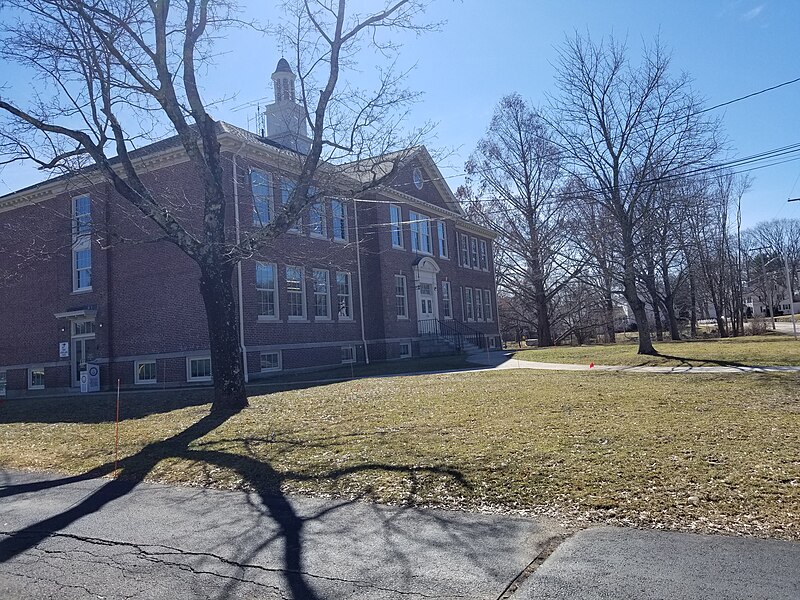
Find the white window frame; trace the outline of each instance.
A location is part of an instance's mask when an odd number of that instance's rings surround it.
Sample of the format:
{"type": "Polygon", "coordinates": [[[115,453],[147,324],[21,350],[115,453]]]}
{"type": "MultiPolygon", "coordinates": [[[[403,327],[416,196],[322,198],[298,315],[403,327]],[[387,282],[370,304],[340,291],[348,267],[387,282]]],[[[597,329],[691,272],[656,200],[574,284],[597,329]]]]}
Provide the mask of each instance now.
{"type": "Polygon", "coordinates": [[[442,305],[441,307],[442,319],[449,320],[453,319],[452,289],[450,281],[445,280],[441,281],[442,295],[442,305]],[[449,311],[449,315],[444,313],[449,311]]]}
{"type": "Polygon", "coordinates": [[[304,266],[286,265],[285,270],[285,277],[287,296],[287,317],[289,321],[307,321],[307,306],[306,287],[304,266]],[[291,315],[291,307],[290,294],[295,294],[299,292],[289,291],[289,278],[288,273],[289,269],[298,269],[300,273],[300,296],[302,312],[302,315],[291,315]]]}
{"type": "Polygon", "coordinates": [[[191,356],[186,358],[186,382],[199,382],[212,381],[213,377],[213,367],[210,356],[191,356]],[[207,376],[192,377],[191,362],[204,360],[209,361],[209,375],[207,376]]]}
{"type": "Polygon", "coordinates": [[[157,361],[154,359],[147,360],[138,360],[134,362],[134,383],[137,385],[149,385],[158,383],[157,378],[157,361]],[[151,380],[149,379],[142,380],[139,376],[140,367],[145,364],[154,364],[154,372],[155,378],[151,380]]]}
{"type": "Polygon", "coordinates": [[[345,350],[349,350],[352,357],[348,359],[343,356],[341,358],[341,364],[349,364],[356,363],[357,357],[356,350],[354,345],[348,345],[340,347],[340,353],[345,350]]]}
{"type": "Polygon", "coordinates": [[[489,271],[488,246],[487,241],[480,239],[479,242],[479,264],[480,268],[484,271],[489,271]]]}
{"type": "Polygon", "coordinates": [[[431,219],[426,215],[412,211],[409,211],[409,219],[411,235],[411,250],[416,253],[428,255],[433,255],[433,251],[431,231],[431,219]]]}
{"type": "Polygon", "coordinates": [[[412,345],[410,341],[408,342],[401,342],[399,345],[399,357],[402,359],[407,359],[412,357],[412,345]],[[402,348],[406,345],[408,351],[404,353],[402,348]]]}
{"type": "Polygon", "coordinates": [[[0,370],[0,397],[5,397],[7,394],[7,370],[0,370]]]}
{"type": "Polygon", "coordinates": [[[354,311],[353,302],[353,296],[352,277],[350,272],[346,272],[336,271],[336,278],[337,316],[339,321],[354,321],[353,313],[354,311]],[[339,276],[341,275],[345,276],[345,280],[347,283],[347,294],[341,294],[339,286],[339,276]],[[347,306],[349,310],[349,316],[341,316],[341,308],[342,306],[341,299],[346,297],[347,306]]]}
{"type": "Polygon", "coordinates": [[[404,249],[404,240],[402,222],[402,209],[401,205],[391,204],[389,205],[390,213],[390,219],[391,225],[390,229],[391,235],[392,247],[396,249],[404,249]],[[395,210],[397,214],[395,216],[395,210]]]}
{"type": "Polygon", "coordinates": [[[309,220],[308,228],[310,237],[321,239],[328,239],[327,214],[327,204],[323,198],[311,203],[308,210],[309,220]]]}
{"type": "Polygon", "coordinates": [[[282,350],[277,350],[275,351],[265,351],[260,353],[259,358],[259,362],[260,372],[264,373],[267,372],[275,372],[283,370],[282,355],[282,350]],[[263,361],[265,356],[272,354],[277,355],[277,367],[271,367],[265,368],[262,361],[263,361]]]}
{"type": "Polygon", "coordinates": [[[250,169],[250,188],[253,206],[253,225],[256,227],[263,227],[272,222],[274,214],[274,202],[272,184],[272,178],[271,174],[261,169],[250,169]],[[266,212],[266,220],[262,219],[259,209],[260,199],[256,196],[254,176],[259,175],[264,176],[267,192],[264,200],[266,212]]]}
{"type": "Polygon", "coordinates": [[[460,256],[461,266],[468,268],[470,268],[469,243],[469,236],[463,232],[459,234],[460,243],[459,247],[460,251],[459,254],[460,256]]]}
{"type": "Polygon", "coordinates": [[[473,289],[468,287],[463,287],[464,293],[465,317],[465,321],[470,322],[474,322],[474,294],[473,289]]]}
{"type": "Polygon", "coordinates": [[[279,310],[278,272],[277,264],[273,263],[256,262],[256,280],[255,285],[257,300],[257,319],[260,321],[274,321],[278,320],[280,315],[279,310]],[[272,292],[273,296],[274,315],[261,314],[261,292],[272,292]],[[272,270],[272,274],[273,288],[265,288],[259,287],[258,274],[259,268],[268,268],[272,270]]]}
{"type": "Polygon", "coordinates": [[[449,259],[448,237],[446,223],[440,219],[437,223],[437,235],[439,250],[439,257],[445,259],[449,259]]]}
{"type": "Polygon", "coordinates": [[[470,237],[470,268],[474,269],[478,269],[480,268],[478,248],[478,239],[474,237],[470,237]]]}
{"type": "Polygon", "coordinates": [[[71,198],[72,220],[71,219],[72,236],[71,267],[72,272],[73,292],[86,292],[92,290],[92,260],[91,237],[92,220],[91,209],[91,197],[87,194],[71,198]],[[88,254],[88,267],[78,267],[78,255],[84,252],[88,254]],[[78,213],[78,204],[85,199],[88,205],[88,212],[78,213]],[[80,286],[80,276],[83,271],[88,272],[88,285],[80,286]]]}
{"type": "Polygon", "coordinates": [[[343,200],[336,199],[332,199],[331,202],[332,228],[333,240],[337,242],[345,242],[349,240],[348,216],[347,205],[343,200]],[[337,229],[341,228],[341,235],[337,235],[337,229]],[[340,227],[337,228],[337,221],[340,227]],[[336,212],[340,212],[339,216],[336,212]]]}
{"type": "Polygon", "coordinates": [[[476,322],[480,322],[484,320],[483,309],[483,290],[479,288],[474,288],[473,293],[474,315],[476,322]]]}
{"type": "Polygon", "coordinates": [[[319,321],[332,321],[331,310],[331,300],[330,271],[326,269],[316,269],[312,269],[312,276],[314,300],[314,320],[319,321]],[[327,314],[323,316],[317,316],[317,300],[318,296],[325,296],[325,306],[327,314]],[[317,291],[317,273],[324,273],[325,277],[325,293],[317,291]]]}
{"type": "Polygon", "coordinates": [[[486,289],[484,292],[484,317],[487,322],[493,322],[493,311],[492,306],[491,295],[490,290],[486,289]]]}
{"type": "Polygon", "coordinates": [[[31,367],[27,369],[27,390],[41,390],[45,389],[45,367],[31,367]],[[42,377],[42,384],[33,385],[33,375],[34,371],[41,371],[42,377]]]}
{"type": "Polygon", "coordinates": [[[394,276],[395,290],[395,297],[396,315],[398,320],[409,320],[408,309],[408,298],[407,277],[404,275],[397,274],[394,276]],[[404,313],[402,316],[398,310],[399,306],[398,302],[402,298],[404,313]],[[398,292],[398,282],[402,280],[402,285],[403,291],[402,296],[398,292]]]}

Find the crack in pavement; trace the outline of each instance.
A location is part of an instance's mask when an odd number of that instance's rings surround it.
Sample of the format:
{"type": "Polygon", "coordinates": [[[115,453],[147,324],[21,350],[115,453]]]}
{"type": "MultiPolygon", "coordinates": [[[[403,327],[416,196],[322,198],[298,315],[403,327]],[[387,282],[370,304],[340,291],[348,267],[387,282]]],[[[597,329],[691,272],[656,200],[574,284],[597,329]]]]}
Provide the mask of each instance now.
{"type": "MultiPolygon", "coordinates": [[[[441,597],[420,592],[411,592],[378,586],[369,582],[316,574],[305,571],[265,566],[252,563],[242,563],[214,553],[192,551],[162,544],[139,544],[60,532],[28,530],[23,535],[35,536],[45,533],[47,538],[62,538],[100,546],[129,548],[149,562],[161,564],[199,575],[206,575],[253,585],[265,588],[272,588],[285,598],[280,588],[276,586],[262,583],[251,579],[246,579],[233,575],[198,569],[190,564],[165,560],[160,557],[171,556],[178,556],[198,558],[209,558],[224,564],[244,571],[248,569],[277,574],[297,574],[311,578],[334,582],[347,583],[359,587],[366,588],[408,596],[414,596],[433,599],[441,597]]],[[[100,559],[109,566],[120,569],[120,566],[111,564],[109,560],[118,561],[112,556],[97,555],[85,550],[80,551],[100,559]]],[[[37,550],[49,554],[66,554],[66,551],[41,548],[37,543],[37,550]]],[[[0,531],[0,535],[10,537],[21,534],[15,531],[0,531]]],[[[447,597],[465,597],[451,595],[447,597]]]]}
{"type": "Polygon", "coordinates": [[[562,543],[568,539],[571,535],[552,536],[545,541],[541,551],[536,555],[529,565],[518,574],[501,593],[497,600],[508,600],[519,588],[545,561],[562,543]]]}

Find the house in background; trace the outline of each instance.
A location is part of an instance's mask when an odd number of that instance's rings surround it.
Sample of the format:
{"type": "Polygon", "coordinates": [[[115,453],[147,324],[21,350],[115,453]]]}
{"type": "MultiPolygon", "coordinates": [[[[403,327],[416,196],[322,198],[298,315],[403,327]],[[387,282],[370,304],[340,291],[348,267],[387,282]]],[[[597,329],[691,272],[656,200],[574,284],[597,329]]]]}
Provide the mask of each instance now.
{"type": "MultiPolygon", "coordinates": [[[[394,178],[358,200],[338,194],[335,184],[319,183],[325,192],[290,230],[258,255],[242,262],[232,282],[237,291],[242,353],[247,380],[346,363],[397,359],[442,352],[458,352],[499,346],[492,248],[494,233],[468,220],[424,146],[406,151],[394,178]]],[[[5,329],[0,348],[0,393],[7,396],[78,390],[82,373],[90,362],[99,366],[101,387],[147,388],[203,384],[212,379],[206,320],[198,285],[198,268],[177,247],[162,239],[153,224],[91,170],[47,181],[0,198],[0,303],[5,329]]],[[[275,102],[267,108],[266,131],[260,136],[220,121],[218,137],[223,153],[230,236],[268,224],[288,198],[308,144],[303,108],[294,99],[294,76],[283,58],[273,75],[275,102]]],[[[136,150],[134,156],[150,188],[159,191],[160,200],[186,223],[202,223],[201,184],[176,136],[136,150]]],[[[363,163],[322,169],[339,177],[357,178],[363,163]]]]}

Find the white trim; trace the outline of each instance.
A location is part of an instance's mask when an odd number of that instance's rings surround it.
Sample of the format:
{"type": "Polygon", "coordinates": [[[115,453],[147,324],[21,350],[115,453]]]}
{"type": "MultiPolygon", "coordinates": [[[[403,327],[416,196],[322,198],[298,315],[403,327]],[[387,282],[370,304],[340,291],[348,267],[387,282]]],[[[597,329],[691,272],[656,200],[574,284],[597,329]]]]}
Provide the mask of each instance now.
{"type": "Polygon", "coordinates": [[[210,370],[213,374],[213,367],[211,364],[211,357],[208,355],[203,355],[199,356],[186,356],[186,382],[203,382],[212,381],[212,375],[197,377],[192,377],[191,372],[191,365],[192,361],[207,360],[209,361],[210,370]]]}
{"type": "Polygon", "coordinates": [[[256,292],[257,316],[257,321],[261,322],[270,321],[276,321],[280,319],[279,300],[279,288],[278,284],[279,274],[277,263],[269,263],[260,261],[256,261],[255,268],[255,281],[254,285],[256,292]],[[258,285],[258,271],[259,267],[268,267],[272,269],[274,288],[260,288],[258,285]],[[274,315],[261,314],[261,305],[260,295],[262,291],[273,293],[274,315]]]}
{"type": "Polygon", "coordinates": [[[312,303],[314,310],[313,320],[319,322],[327,322],[332,320],[331,307],[331,295],[330,272],[328,269],[324,269],[312,268],[312,289],[313,301],[312,303]],[[317,280],[315,274],[318,272],[325,273],[325,280],[326,290],[325,294],[326,298],[326,302],[327,316],[317,316],[316,312],[317,308],[317,296],[322,294],[318,293],[316,289],[317,280]]]}
{"type": "Polygon", "coordinates": [[[35,366],[27,369],[27,390],[41,390],[45,389],[45,368],[41,366],[35,366]],[[42,385],[33,385],[33,371],[42,371],[42,385]]]}
{"type": "Polygon", "coordinates": [[[395,302],[395,311],[397,320],[403,320],[407,321],[409,318],[408,293],[407,280],[407,276],[402,274],[394,274],[395,302]],[[397,286],[398,278],[402,278],[403,284],[403,298],[405,315],[397,314],[397,301],[400,296],[397,292],[398,287],[397,286]]]}
{"type": "Polygon", "coordinates": [[[395,249],[405,249],[404,240],[404,235],[402,211],[402,206],[398,204],[389,204],[390,218],[390,228],[391,246],[395,249]],[[399,245],[395,243],[395,231],[397,231],[399,235],[399,245]],[[393,213],[394,208],[398,210],[397,220],[396,222],[393,213]]]}
{"type": "Polygon", "coordinates": [[[282,354],[282,350],[277,350],[263,351],[259,353],[259,364],[261,373],[282,371],[283,367],[282,354]],[[271,354],[276,354],[278,358],[278,366],[275,368],[264,368],[262,364],[262,360],[264,356],[271,354]]]}
{"type": "Polygon", "coordinates": [[[400,352],[399,353],[399,357],[402,359],[407,359],[412,357],[412,344],[409,340],[408,342],[401,342],[399,345],[400,352]],[[402,346],[408,346],[408,353],[403,353],[402,346]]]}
{"type": "Polygon", "coordinates": [[[158,383],[157,370],[157,361],[153,359],[151,360],[138,360],[134,362],[134,383],[137,385],[150,385],[158,383]],[[141,380],[139,377],[139,367],[144,364],[153,364],[155,367],[154,371],[155,375],[154,379],[141,380]]]}
{"type": "Polygon", "coordinates": [[[446,222],[442,220],[438,220],[436,229],[438,250],[439,257],[446,260],[450,260],[449,247],[448,243],[449,241],[449,235],[447,231],[446,222]],[[446,251],[442,254],[442,248],[446,251]],[[443,231],[444,235],[440,235],[443,231]]]}
{"type": "Polygon", "coordinates": [[[479,266],[482,271],[489,272],[489,258],[488,245],[487,240],[479,239],[479,266]],[[486,267],[482,266],[481,263],[483,259],[485,259],[486,267]]]}
{"type": "Polygon", "coordinates": [[[341,361],[342,364],[352,364],[357,362],[357,358],[356,349],[354,345],[340,346],[340,352],[346,349],[350,349],[353,358],[349,359],[342,358],[341,361]]]}
{"type": "Polygon", "coordinates": [[[337,301],[336,308],[337,306],[337,320],[340,321],[350,322],[354,320],[353,309],[353,289],[352,291],[353,282],[352,277],[350,272],[340,271],[336,271],[335,281],[337,301]],[[340,311],[340,305],[339,298],[341,294],[339,294],[339,289],[338,276],[341,274],[346,276],[348,290],[347,299],[349,310],[349,316],[341,316],[340,311]]]}
{"type": "Polygon", "coordinates": [[[287,318],[289,322],[307,322],[308,318],[307,300],[305,276],[305,272],[304,267],[295,265],[286,265],[284,271],[287,296],[287,318]],[[288,269],[300,269],[301,299],[302,315],[290,315],[290,308],[291,304],[289,300],[289,294],[291,293],[296,294],[296,291],[290,292],[288,286],[288,269]]]}
{"type": "Polygon", "coordinates": [[[252,201],[252,223],[253,227],[258,227],[262,228],[273,222],[275,215],[274,195],[272,174],[264,169],[258,168],[250,167],[248,172],[250,184],[250,193],[252,201]],[[253,178],[254,174],[259,174],[264,176],[266,180],[266,187],[268,191],[266,202],[267,217],[265,221],[262,220],[256,205],[256,196],[254,190],[254,183],[253,178]]]}

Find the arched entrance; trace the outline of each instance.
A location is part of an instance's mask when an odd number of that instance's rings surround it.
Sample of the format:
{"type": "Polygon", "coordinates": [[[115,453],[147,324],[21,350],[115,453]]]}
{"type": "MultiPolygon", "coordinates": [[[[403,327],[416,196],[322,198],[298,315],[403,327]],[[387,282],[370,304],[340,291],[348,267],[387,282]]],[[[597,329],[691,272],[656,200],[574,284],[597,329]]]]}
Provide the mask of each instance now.
{"type": "Polygon", "coordinates": [[[418,327],[419,333],[426,334],[434,333],[438,322],[439,314],[437,284],[437,275],[441,270],[431,257],[422,257],[413,267],[415,284],[418,327]]]}

